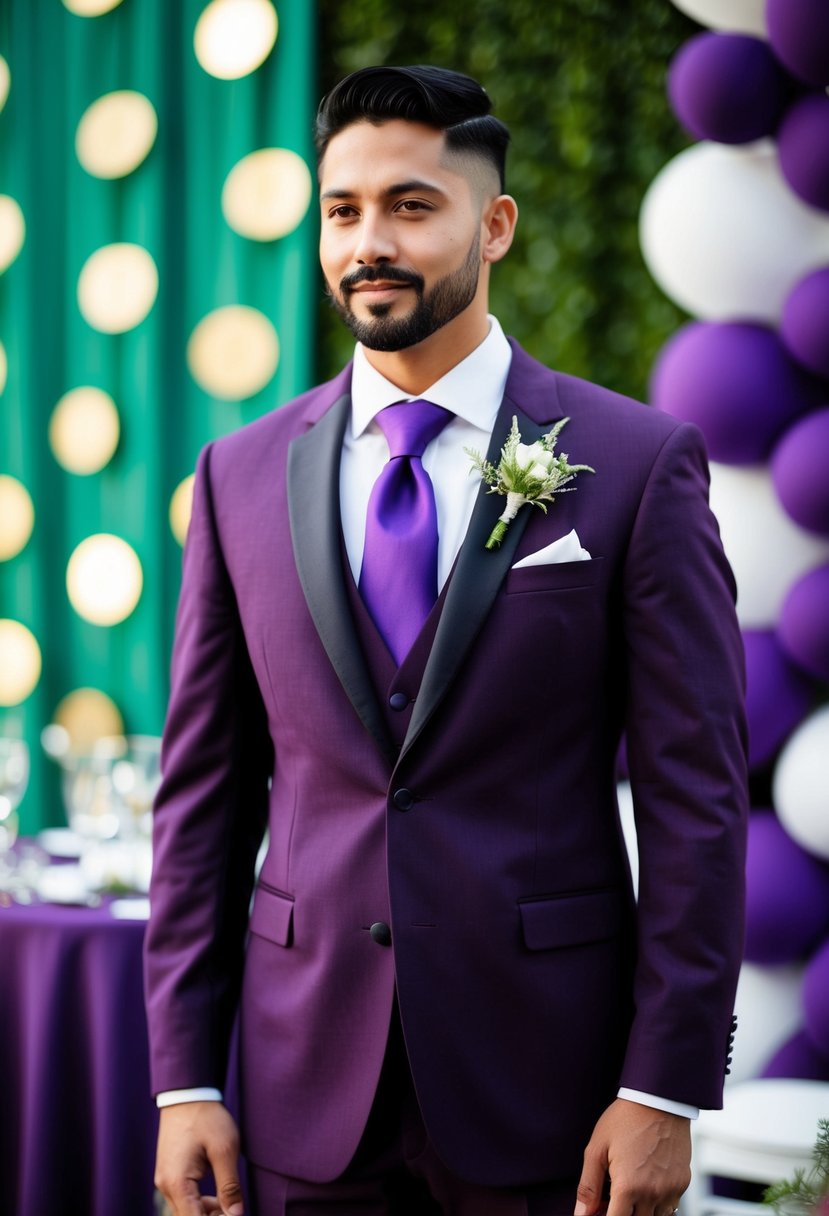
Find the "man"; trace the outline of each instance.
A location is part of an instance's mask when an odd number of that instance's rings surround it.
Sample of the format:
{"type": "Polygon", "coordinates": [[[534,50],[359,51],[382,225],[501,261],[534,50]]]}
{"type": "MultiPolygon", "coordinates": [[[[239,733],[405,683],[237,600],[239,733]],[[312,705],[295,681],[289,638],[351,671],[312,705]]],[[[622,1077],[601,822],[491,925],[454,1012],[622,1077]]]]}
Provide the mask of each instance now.
{"type": "Polygon", "coordinates": [[[442,1212],[494,1216],[592,1215],[609,1198],[609,1216],[670,1216],[689,1179],[689,1119],[698,1107],[720,1104],[740,951],[745,782],[740,650],[731,579],[707,505],[705,456],[695,428],[533,362],[488,315],[489,271],[510,248],[518,210],[502,187],[507,135],[479,84],[454,72],[422,67],[365,69],[346,79],[323,101],[318,118],[322,268],[334,307],[358,339],[354,360],[337,378],[206,449],[199,462],[179,613],[156,836],[147,976],[155,1090],[163,1091],[157,1179],[177,1215],[242,1211],[235,1124],[221,1102],[231,1024],[238,1007],[242,1129],[255,1209],[262,1216],[309,1213],[442,1212]],[[505,502],[470,476],[470,449],[498,458],[515,417],[525,449],[569,417],[560,441],[584,469],[541,511],[525,502],[493,550],[486,543],[505,502]],[[624,726],[636,809],[641,871],[635,905],[615,801],[614,760],[624,726]],[[270,842],[248,915],[255,858],[266,823],[270,842]],[[212,1168],[219,1198],[198,1200],[196,1179],[212,1168]]]}

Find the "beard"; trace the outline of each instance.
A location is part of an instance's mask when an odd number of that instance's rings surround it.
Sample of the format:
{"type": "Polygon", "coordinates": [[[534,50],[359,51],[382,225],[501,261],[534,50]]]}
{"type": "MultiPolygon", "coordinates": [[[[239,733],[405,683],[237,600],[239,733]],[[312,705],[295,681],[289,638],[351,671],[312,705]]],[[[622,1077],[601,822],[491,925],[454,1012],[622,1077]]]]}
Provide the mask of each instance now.
{"type": "Polygon", "coordinates": [[[326,286],[332,306],[359,343],[371,350],[389,352],[403,350],[418,344],[449,323],[472,303],[478,288],[480,239],[477,234],[461,266],[437,281],[427,294],[423,276],[392,266],[366,266],[341,280],[339,298],[326,286]],[[351,307],[350,299],[352,291],[360,282],[400,282],[412,288],[416,296],[414,307],[403,317],[389,317],[392,305],[386,302],[367,305],[371,320],[364,320],[356,316],[351,307]]]}

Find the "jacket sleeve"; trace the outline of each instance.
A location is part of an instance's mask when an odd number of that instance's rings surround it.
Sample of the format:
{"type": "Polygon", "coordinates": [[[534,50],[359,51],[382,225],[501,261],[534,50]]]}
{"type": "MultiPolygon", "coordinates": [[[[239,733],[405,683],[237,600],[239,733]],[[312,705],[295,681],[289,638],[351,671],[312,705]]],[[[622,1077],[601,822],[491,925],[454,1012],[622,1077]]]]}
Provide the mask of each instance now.
{"type": "Polygon", "coordinates": [[[209,446],[198,461],[191,523],[186,544],[172,664],[171,692],[162,750],[162,781],[154,809],[151,915],[145,940],[145,979],[153,1092],[186,1087],[224,1085],[231,1025],[237,1004],[255,859],[266,821],[268,788],[273,756],[261,697],[250,662],[235,596],[221,550],[212,503],[209,446]]]}
{"type": "Polygon", "coordinates": [[[719,1107],[732,1031],[733,1004],[743,947],[745,839],[748,812],[743,651],[734,607],[735,587],[707,501],[708,473],[703,441],[695,427],[682,425],[670,433],[652,466],[634,524],[624,570],[625,632],[628,670],[627,745],[639,850],[638,957],[634,991],[635,1014],[620,1085],[701,1107],[719,1107]]]}

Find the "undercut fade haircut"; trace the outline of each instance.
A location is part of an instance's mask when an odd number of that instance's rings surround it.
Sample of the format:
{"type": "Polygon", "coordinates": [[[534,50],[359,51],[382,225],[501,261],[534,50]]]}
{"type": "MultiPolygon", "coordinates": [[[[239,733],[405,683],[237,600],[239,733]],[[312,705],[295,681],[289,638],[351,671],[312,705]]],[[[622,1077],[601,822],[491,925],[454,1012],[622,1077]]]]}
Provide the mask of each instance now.
{"type": "Polygon", "coordinates": [[[403,67],[377,66],[360,69],[340,81],[322,100],[316,117],[315,139],[318,156],[321,161],[331,138],[351,124],[362,121],[378,124],[397,119],[424,124],[444,132],[448,151],[476,155],[489,162],[497,173],[501,192],[505,190],[505,161],[510,135],[507,127],[490,113],[492,106],[489,96],[477,81],[461,73],[429,65],[403,67]]]}

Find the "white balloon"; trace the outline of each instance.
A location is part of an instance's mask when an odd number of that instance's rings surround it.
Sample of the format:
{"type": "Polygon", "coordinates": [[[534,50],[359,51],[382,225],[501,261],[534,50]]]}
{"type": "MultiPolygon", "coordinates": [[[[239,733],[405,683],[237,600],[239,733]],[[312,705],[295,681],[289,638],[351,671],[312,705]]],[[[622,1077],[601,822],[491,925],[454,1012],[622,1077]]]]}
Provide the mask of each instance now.
{"type": "Polygon", "coordinates": [[[744,963],[740,973],[735,1005],[738,1027],[735,1037],[729,1083],[738,1082],[758,1076],[776,1051],[802,1027],[801,995],[803,967],[799,965],[767,967],[744,963]]]}
{"type": "Polygon", "coordinates": [[[640,245],[653,279],[674,302],[699,318],[714,320],[756,320],[774,324],[779,320],[786,295],[801,277],[829,262],[829,215],[800,201],[786,184],[780,172],[774,142],[763,140],[737,148],[704,141],[683,151],[662,169],[645,194],[640,215],[640,245]]]}
{"type": "Polygon", "coordinates": [[[765,7],[765,0],[673,0],[674,6],[704,25],[717,29],[735,31],[766,36],[765,7]]]}
{"type": "Polygon", "coordinates": [[[807,532],[792,521],[779,502],[766,466],[733,466],[711,462],[711,507],[717,517],[726,554],[733,569],[738,587],[737,613],[743,627],[749,629],[769,629],[776,624],[785,597],[792,584],[810,569],[829,561],[829,541],[807,532]]]}
{"type": "Polygon", "coordinates": [[[813,713],[796,729],[783,748],[774,771],[772,797],[779,819],[791,837],[804,849],[820,858],[829,860],[829,705],[824,705],[813,713]]]}

